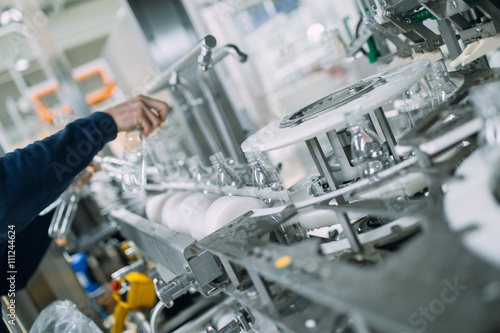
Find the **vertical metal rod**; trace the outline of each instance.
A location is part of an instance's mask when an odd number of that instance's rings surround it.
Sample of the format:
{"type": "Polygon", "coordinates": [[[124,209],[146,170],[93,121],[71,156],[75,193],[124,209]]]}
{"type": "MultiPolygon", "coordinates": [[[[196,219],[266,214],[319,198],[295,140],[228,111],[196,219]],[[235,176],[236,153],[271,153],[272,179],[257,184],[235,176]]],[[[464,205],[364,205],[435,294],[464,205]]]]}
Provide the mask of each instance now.
{"type": "Polygon", "coordinates": [[[362,246],[358,238],[356,233],[351,224],[347,215],[347,214],[343,213],[339,213],[338,215],[340,222],[340,223],[347,238],[351,246],[353,253],[358,254],[362,252],[363,250],[362,246]]]}
{"type": "Polygon", "coordinates": [[[219,258],[229,278],[234,286],[239,286],[241,281],[239,279],[232,265],[226,257],[223,256],[219,257],[219,258]]]}
{"type": "Polygon", "coordinates": [[[456,59],[462,52],[462,50],[450,21],[445,19],[446,20],[438,20],[437,23],[443,39],[445,43],[448,48],[451,59],[456,59]]]}
{"type": "Polygon", "coordinates": [[[480,68],[482,69],[486,69],[490,68],[490,66],[488,60],[486,56],[483,56],[474,61],[478,63],[480,68]]]}
{"type": "Polygon", "coordinates": [[[247,270],[247,271],[255,287],[261,298],[264,303],[264,307],[265,306],[269,308],[269,310],[273,311],[273,303],[271,295],[267,287],[258,273],[252,270],[248,269],[247,270]]]}
{"type": "Polygon", "coordinates": [[[208,103],[209,109],[211,113],[214,118],[216,126],[218,127],[219,133],[222,137],[223,142],[229,153],[232,158],[236,161],[242,163],[246,163],[243,159],[242,154],[237,144],[237,141],[231,127],[227,125],[227,124],[221,113],[221,111],[216,102],[209,87],[206,76],[202,72],[200,68],[197,70],[200,86],[203,94],[208,103]]]}
{"type": "Polygon", "coordinates": [[[374,113],[376,119],[380,126],[385,138],[388,145],[390,151],[393,156],[396,163],[399,163],[401,160],[399,156],[396,151],[395,147],[397,144],[396,140],[390,127],[387,119],[385,116],[383,109],[380,107],[376,109],[375,108],[374,113]]]}
{"type": "MultiPolygon", "coordinates": [[[[306,144],[312,157],[317,168],[320,173],[320,175],[326,179],[329,186],[332,190],[336,189],[340,186],[337,181],[334,177],[330,167],[317,138],[316,137],[306,141],[306,144]]],[[[337,203],[341,204],[345,203],[344,197],[336,197],[337,203]]]]}
{"type": "Polygon", "coordinates": [[[344,150],[337,133],[335,130],[333,130],[326,133],[331,146],[339,162],[341,170],[339,171],[344,179],[345,180],[350,180],[359,177],[359,171],[356,167],[352,167],[344,150]]]}
{"type": "Polygon", "coordinates": [[[171,108],[173,112],[179,114],[178,120],[181,127],[185,132],[190,143],[194,149],[196,154],[199,155],[201,161],[205,164],[209,162],[209,156],[206,151],[201,145],[199,141],[195,136],[192,130],[190,130],[189,119],[191,116],[186,114],[189,110],[190,106],[186,104],[179,104],[176,99],[172,99],[171,104],[171,108]]]}
{"type": "Polygon", "coordinates": [[[216,137],[213,132],[213,128],[209,127],[209,123],[207,119],[205,119],[205,115],[200,108],[196,99],[188,86],[183,82],[179,82],[177,85],[184,96],[186,100],[193,110],[193,114],[199,127],[209,146],[213,154],[222,151],[220,144],[216,141],[216,137]]]}

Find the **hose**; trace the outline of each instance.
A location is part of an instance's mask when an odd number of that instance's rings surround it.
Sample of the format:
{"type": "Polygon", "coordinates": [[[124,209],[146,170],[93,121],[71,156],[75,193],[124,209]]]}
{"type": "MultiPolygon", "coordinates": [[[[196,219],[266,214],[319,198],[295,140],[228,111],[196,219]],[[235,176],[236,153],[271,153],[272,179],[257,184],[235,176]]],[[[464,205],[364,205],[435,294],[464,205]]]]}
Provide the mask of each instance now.
{"type": "Polygon", "coordinates": [[[150,327],[151,333],[157,333],[156,327],[156,323],[158,315],[160,314],[165,307],[164,303],[160,301],[159,301],[155,307],[152,313],[150,321],[150,327]]]}

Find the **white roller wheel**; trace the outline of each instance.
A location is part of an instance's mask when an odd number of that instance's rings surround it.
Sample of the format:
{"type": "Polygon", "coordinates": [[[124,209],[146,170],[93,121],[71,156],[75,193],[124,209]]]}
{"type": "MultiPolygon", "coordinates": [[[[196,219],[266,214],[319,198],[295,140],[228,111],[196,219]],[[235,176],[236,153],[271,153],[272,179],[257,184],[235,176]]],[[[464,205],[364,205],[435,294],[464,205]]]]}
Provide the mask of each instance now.
{"type": "Polygon", "coordinates": [[[179,208],[181,203],[185,198],[191,194],[190,192],[176,192],[170,196],[164,205],[162,212],[162,224],[165,225],[171,229],[176,231],[178,230],[178,226],[183,224],[184,222],[179,208]]]}
{"type": "Polygon", "coordinates": [[[266,206],[264,202],[256,198],[248,197],[224,196],[214,201],[207,211],[205,223],[205,235],[208,235],[224,226],[249,211],[254,209],[265,208],[266,206]]]}
{"type": "Polygon", "coordinates": [[[174,192],[166,192],[168,193],[163,193],[152,197],[148,199],[146,205],[145,209],[146,217],[150,220],[161,224],[162,210],[164,205],[166,201],[174,192]]]}
{"type": "Polygon", "coordinates": [[[211,204],[217,199],[221,197],[220,195],[212,194],[195,193],[186,197],[181,203],[179,209],[183,219],[184,223],[178,226],[178,230],[177,231],[187,235],[190,235],[197,240],[202,239],[205,235],[205,230],[204,226],[206,214],[211,204]]]}

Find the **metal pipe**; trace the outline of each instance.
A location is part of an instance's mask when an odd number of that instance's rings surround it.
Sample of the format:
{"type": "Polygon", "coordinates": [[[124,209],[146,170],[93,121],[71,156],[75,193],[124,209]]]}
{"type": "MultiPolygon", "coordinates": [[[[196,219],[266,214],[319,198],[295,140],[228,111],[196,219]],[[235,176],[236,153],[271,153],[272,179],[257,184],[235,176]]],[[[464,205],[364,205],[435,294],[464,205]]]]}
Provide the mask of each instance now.
{"type": "MultiPolygon", "coordinates": [[[[311,155],[318,170],[322,177],[326,179],[331,191],[338,189],[340,185],[333,175],[333,174],[326,158],[320,145],[319,141],[316,137],[306,141],[306,144],[311,155]]],[[[338,204],[342,204],[346,203],[345,199],[341,196],[337,196],[336,200],[338,204]]]]}
{"type": "Polygon", "coordinates": [[[227,44],[220,48],[216,49],[213,53],[212,58],[212,63],[211,61],[212,66],[213,66],[223,59],[228,55],[231,55],[235,57],[241,63],[243,63],[247,61],[248,57],[248,55],[240,50],[236,45],[232,44],[227,44]]]}
{"type": "Polygon", "coordinates": [[[212,94],[208,84],[206,76],[199,70],[197,72],[201,89],[204,96],[207,101],[212,115],[214,119],[219,132],[226,147],[230,156],[236,161],[240,163],[245,163],[241,151],[237,145],[237,141],[235,136],[230,126],[228,126],[212,94]]]}
{"type": "MultiPolygon", "coordinates": [[[[151,94],[156,92],[167,87],[171,78],[171,76],[182,71],[195,61],[201,55],[202,59],[210,56],[211,49],[216,46],[216,41],[215,37],[211,35],[207,35],[201,40],[186,54],[172,65],[165,71],[161,73],[145,86],[146,93],[151,94]]],[[[203,66],[209,67],[207,63],[206,65],[203,59],[200,64],[203,66]]]]}
{"type": "MultiPolygon", "coordinates": [[[[197,74],[201,90],[209,105],[209,108],[215,121],[217,127],[230,156],[236,161],[240,163],[245,163],[244,159],[239,147],[236,145],[237,141],[233,131],[224,118],[213,96],[209,86],[208,78],[202,74],[202,70],[198,69],[197,74]]],[[[227,44],[220,48],[214,51],[210,63],[213,66],[223,60],[226,56],[231,55],[238,59],[239,62],[243,63],[247,61],[248,55],[240,50],[235,44],[227,44]]]]}
{"type": "Polygon", "coordinates": [[[163,310],[165,307],[164,303],[160,301],[159,301],[155,307],[152,313],[150,321],[150,329],[151,333],[156,333],[157,331],[156,322],[159,315],[163,310]]]}
{"type": "Polygon", "coordinates": [[[350,222],[348,217],[346,213],[338,213],[338,215],[339,221],[343,229],[343,231],[351,246],[352,251],[354,254],[358,254],[362,252],[363,248],[356,233],[356,232],[350,222]]]}
{"type": "Polygon", "coordinates": [[[180,79],[175,86],[176,87],[180,88],[179,90],[183,95],[193,110],[193,114],[197,123],[211,150],[213,154],[221,150],[220,144],[216,141],[216,137],[214,132],[205,116],[204,112],[199,106],[199,101],[195,97],[186,80],[180,79]]]}

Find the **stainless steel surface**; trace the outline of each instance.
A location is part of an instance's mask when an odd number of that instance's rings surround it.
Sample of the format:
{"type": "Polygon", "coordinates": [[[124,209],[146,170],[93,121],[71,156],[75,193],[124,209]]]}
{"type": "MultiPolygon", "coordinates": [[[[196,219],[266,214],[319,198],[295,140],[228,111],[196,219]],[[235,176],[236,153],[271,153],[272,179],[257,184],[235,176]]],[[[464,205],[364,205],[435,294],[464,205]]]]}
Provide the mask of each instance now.
{"type": "Polygon", "coordinates": [[[388,121],[382,108],[377,108],[373,113],[377,121],[373,123],[377,123],[380,127],[388,147],[390,152],[396,163],[398,163],[402,160],[396,150],[397,143],[393,133],[389,125],[388,121]]]}
{"type": "Polygon", "coordinates": [[[173,279],[167,282],[163,281],[161,278],[157,278],[154,280],[155,290],[158,297],[161,302],[168,308],[172,307],[175,300],[187,292],[191,285],[191,283],[195,281],[192,275],[188,273],[190,272],[180,274],[173,279]]]}
{"type": "Polygon", "coordinates": [[[231,127],[224,118],[221,112],[220,108],[212,95],[207,76],[209,73],[205,74],[200,70],[198,70],[198,74],[199,82],[203,95],[209,106],[209,109],[217,127],[219,133],[223,140],[224,144],[232,159],[240,163],[245,163],[241,149],[237,143],[236,137],[231,127]]]}
{"type": "Polygon", "coordinates": [[[187,260],[184,255],[185,249],[195,241],[192,238],[171,230],[162,225],[153,223],[143,218],[124,209],[119,209],[111,213],[111,218],[115,220],[120,227],[120,231],[126,238],[131,240],[157,262],[161,264],[175,274],[184,273],[187,260]]]}
{"type": "MultiPolygon", "coordinates": [[[[172,75],[175,73],[176,75],[184,70],[201,56],[203,58],[207,56],[209,60],[211,51],[217,44],[215,37],[208,35],[203,38],[188,52],[182,57],[174,63],[165,71],[161,73],[145,86],[145,91],[150,94],[154,93],[160,90],[168,87],[172,75]]],[[[201,63],[199,62],[200,66],[205,66],[205,71],[208,64],[203,63],[207,60],[203,59],[201,63]]]]}
{"type": "MultiPolygon", "coordinates": [[[[221,193],[214,184],[199,184],[190,179],[148,184],[145,198],[133,198],[146,205],[133,212],[127,210],[127,199],[115,190],[114,205],[100,210],[110,214],[101,221],[80,225],[77,234],[86,240],[86,249],[93,242],[104,248],[107,237],[117,236],[111,241],[117,253],[122,238],[133,242],[144,261],[143,271],[152,276],[160,303],[153,312],[153,325],[158,324],[157,331],[199,332],[205,330],[212,332],[319,332],[390,332],[497,332],[500,328],[500,267],[472,249],[469,235],[484,226],[477,223],[473,229],[453,227],[445,203],[451,184],[462,183],[464,176],[457,172],[473,151],[486,154],[493,146],[484,137],[486,124],[498,132],[500,122],[498,110],[491,108],[486,116],[471,101],[471,88],[500,79],[498,69],[477,69],[487,65],[482,61],[449,74],[458,87],[442,105],[433,109],[415,108],[407,99],[412,97],[411,86],[401,97],[394,94],[382,101],[384,83],[380,80],[361,80],[312,103],[283,119],[282,128],[293,133],[297,125],[326,112],[332,116],[337,108],[359,98],[364,102],[369,90],[380,85],[379,108],[367,110],[378,135],[383,138],[396,164],[360,180],[358,170],[351,165],[351,137],[341,120],[336,129],[306,141],[307,151],[291,161],[311,160],[317,168],[305,168],[303,180],[294,186],[294,205],[239,211],[239,216],[197,241],[190,236],[194,228],[206,227],[190,215],[183,221],[184,235],[161,224],[151,211],[154,195],[170,190],[198,193],[221,193]],[[305,222],[309,218],[306,237],[283,244],[275,234],[285,226],[305,222]],[[163,302],[170,312],[182,306],[175,318],[163,322],[160,318],[163,302]],[[193,306],[183,304],[184,297],[205,298],[193,306]],[[92,230],[92,237],[85,238],[85,230],[92,230]],[[108,228],[98,228],[109,219],[108,228]],[[121,236],[114,235],[115,225],[121,236]]],[[[204,155],[220,150],[239,162],[239,127],[224,91],[232,82],[220,83],[210,68],[232,54],[238,62],[247,56],[231,43],[217,49],[213,37],[206,36],[199,44],[195,27],[181,0],[146,2],[128,1],[128,7],[135,15],[146,41],[145,45],[161,73],[148,87],[151,92],[167,85],[176,99],[174,112],[182,112],[185,127],[204,155]]],[[[404,0],[400,1],[358,0],[358,5],[364,16],[356,38],[346,50],[353,55],[363,48],[368,37],[380,50],[379,62],[434,51],[433,56],[442,54],[448,62],[462,52],[457,35],[467,44],[495,33],[498,26],[498,7],[491,1],[404,0]],[[438,51],[444,42],[449,50],[438,51]],[[439,20],[431,24],[432,15],[439,20]]],[[[489,198],[476,198],[464,193],[464,201],[471,204],[471,211],[482,210],[482,202],[488,199],[490,204],[485,224],[493,226],[500,217],[497,178],[487,187],[489,198]]],[[[276,1],[239,3],[242,15],[257,12],[258,6],[276,11],[276,1]]],[[[231,195],[255,197],[255,190],[247,185],[231,195]]],[[[234,6],[228,2],[202,2],[200,11],[211,6],[234,6]]],[[[113,277],[117,279],[136,267],[138,262],[118,271],[113,277]]],[[[62,286],[58,276],[43,285],[62,286]]],[[[482,166],[497,177],[496,164],[482,166]]],[[[113,180],[103,181],[105,189],[114,188],[113,180]]],[[[431,95],[414,96],[424,100],[431,95]]]]}
{"type": "MultiPolygon", "coordinates": [[[[317,138],[314,138],[307,141],[306,140],[306,144],[313,159],[320,175],[325,178],[331,190],[338,189],[340,184],[334,177],[334,176],[317,138]]],[[[337,200],[341,200],[340,196],[337,200]]]]}
{"type": "Polygon", "coordinates": [[[334,112],[336,108],[338,108],[362,96],[372,90],[376,87],[384,84],[385,80],[381,78],[377,78],[370,80],[364,80],[342,89],[302,108],[301,109],[286,116],[282,120],[279,127],[290,127],[316,117],[326,112],[334,112]]]}
{"type": "Polygon", "coordinates": [[[204,139],[208,144],[211,150],[207,155],[211,155],[217,152],[222,150],[222,147],[214,128],[211,125],[207,118],[207,116],[204,111],[201,107],[202,101],[196,98],[192,89],[186,81],[186,80],[179,79],[179,82],[174,83],[172,86],[173,89],[178,89],[185,96],[187,103],[193,110],[193,114],[198,125],[202,133],[204,139]]]}
{"type": "Polygon", "coordinates": [[[129,265],[122,268],[118,270],[111,274],[111,278],[116,281],[119,282],[127,275],[132,272],[140,272],[145,271],[146,267],[146,263],[144,260],[140,259],[136,261],[135,261],[129,265]]]}

